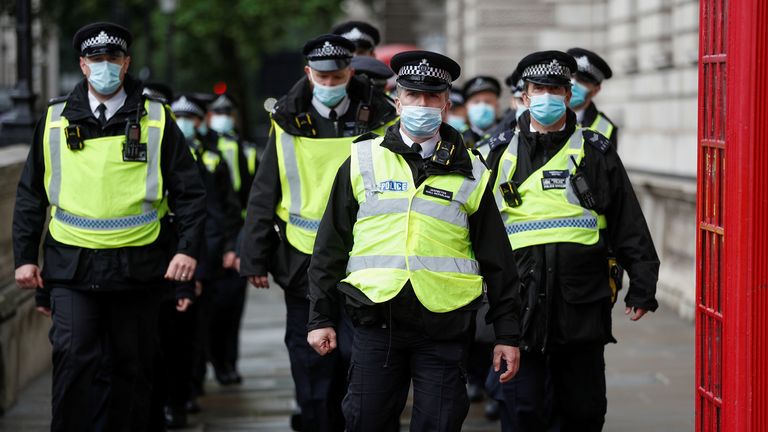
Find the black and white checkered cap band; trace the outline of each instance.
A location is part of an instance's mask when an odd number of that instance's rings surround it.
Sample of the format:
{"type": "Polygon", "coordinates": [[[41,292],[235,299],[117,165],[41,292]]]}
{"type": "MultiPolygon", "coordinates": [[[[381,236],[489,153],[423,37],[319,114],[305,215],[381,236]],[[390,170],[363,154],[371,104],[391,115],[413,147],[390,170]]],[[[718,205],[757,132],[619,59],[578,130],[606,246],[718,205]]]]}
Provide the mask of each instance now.
{"type": "Polygon", "coordinates": [[[376,45],[375,41],[373,37],[361,31],[356,27],[355,27],[350,31],[340,35],[350,41],[363,40],[368,42],[372,45],[376,45]]]}
{"type": "Polygon", "coordinates": [[[326,41],[323,46],[317,48],[309,52],[307,56],[308,59],[317,60],[321,60],[325,58],[329,59],[338,58],[351,57],[352,53],[347,49],[343,47],[334,45],[333,46],[330,42],[326,41]]]}
{"type": "Polygon", "coordinates": [[[603,81],[605,78],[604,73],[590,63],[587,56],[575,57],[579,72],[585,73],[591,75],[599,81],[603,81]]]}
{"type": "Polygon", "coordinates": [[[80,48],[81,52],[88,48],[95,46],[102,46],[110,44],[120,46],[123,50],[127,52],[127,41],[119,37],[115,36],[108,35],[105,31],[101,31],[98,35],[87,39],[82,43],[80,48]]]}
{"type": "Polygon", "coordinates": [[[401,67],[398,73],[399,76],[417,76],[430,77],[442,80],[448,83],[453,82],[449,72],[443,69],[431,66],[424,59],[419,65],[405,65],[401,67]]]}
{"type": "Polygon", "coordinates": [[[176,101],[172,103],[171,108],[174,113],[190,113],[202,117],[205,115],[201,108],[195,104],[191,102],[185,97],[182,97],[176,101]]]}
{"type": "Polygon", "coordinates": [[[572,73],[568,67],[560,64],[557,60],[552,60],[551,62],[544,64],[537,64],[529,66],[523,71],[522,76],[523,79],[530,77],[552,76],[556,76],[558,75],[570,80],[572,73]]]}

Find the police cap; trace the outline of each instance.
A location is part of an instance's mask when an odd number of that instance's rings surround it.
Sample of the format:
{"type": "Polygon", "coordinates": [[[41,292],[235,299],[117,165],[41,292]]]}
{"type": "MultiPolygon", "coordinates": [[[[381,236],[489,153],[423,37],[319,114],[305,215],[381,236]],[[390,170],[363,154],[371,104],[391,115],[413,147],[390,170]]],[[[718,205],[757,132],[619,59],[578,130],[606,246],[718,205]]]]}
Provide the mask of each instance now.
{"type": "Polygon", "coordinates": [[[522,92],[524,85],[524,83],[520,76],[519,72],[516,70],[505,79],[505,83],[509,88],[514,97],[522,97],[522,92]]]}
{"type": "Polygon", "coordinates": [[[384,63],[372,57],[366,56],[354,56],[351,61],[351,65],[356,74],[362,74],[375,79],[387,79],[393,76],[394,72],[384,63]]]}
{"type": "Polygon", "coordinates": [[[82,57],[99,55],[104,54],[113,54],[119,52],[127,55],[133,38],[131,32],[127,29],[117,24],[106,22],[97,22],[85,26],[79,29],[75,34],[73,38],[73,47],[82,57]]]}
{"type": "Polygon", "coordinates": [[[461,107],[461,106],[465,105],[465,99],[462,91],[455,89],[452,88],[450,91],[450,99],[453,108],[461,107]]]}
{"type": "Polygon", "coordinates": [[[214,99],[208,107],[210,111],[217,113],[229,114],[230,113],[237,108],[237,107],[233,99],[225,94],[223,94],[214,99]]]}
{"type": "Polygon", "coordinates": [[[612,77],[612,70],[604,59],[594,52],[581,48],[571,48],[566,52],[575,58],[577,65],[577,76],[595,84],[600,84],[604,79],[608,79],[612,77]]]}
{"type": "Polygon", "coordinates": [[[393,56],[390,62],[391,69],[398,74],[397,83],[405,88],[426,92],[439,92],[449,89],[451,85],[460,75],[461,68],[455,61],[446,56],[434,52],[417,50],[402,52],[393,56]]]}
{"type": "Polygon", "coordinates": [[[177,115],[185,115],[194,116],[200,118],[204,117],[205,113],[201,105],[196,101],[192,98],[185,95],[182,96],[176,99],[171,105],[171,110],[177,115]]]}
{"type": "Polygon", "coordinates": [[[577,67],[575,59],[570,55],[563,51],[541,51],[530,54],[522,59],[517,66],[516,71],[524,81],[543,85],[552,86],[570,87],[572,74],[576,71],[577,67]]]}
{"type": "Polygon", "coordinates": [[[318,37],[307,42],[303,48],[303,53],[308,62],[309,67],[317,71],[324,72],[328,72],[343,69],[349,66],[355,49],[354,44],[349,40],[337,35],[327,34],[318,37]]]}
{"type": "Polygon", "coordinates": [[[368,23],[360,21],[347,21],[336,26],[332,29],[332,33],[343,37],[351,41],[359,48],[370,49],[376,47],[380,42],[380,35],[377,28],[368,23]]]}
{"type": "Polygon", "coordinates": [[[463,90],[465,99],[469,99],[475,94],[483,92],[491,92],[498,96],[501,94],[501,86],[498,80],[489,76],[476,76],[465,83],[463,90]]]}

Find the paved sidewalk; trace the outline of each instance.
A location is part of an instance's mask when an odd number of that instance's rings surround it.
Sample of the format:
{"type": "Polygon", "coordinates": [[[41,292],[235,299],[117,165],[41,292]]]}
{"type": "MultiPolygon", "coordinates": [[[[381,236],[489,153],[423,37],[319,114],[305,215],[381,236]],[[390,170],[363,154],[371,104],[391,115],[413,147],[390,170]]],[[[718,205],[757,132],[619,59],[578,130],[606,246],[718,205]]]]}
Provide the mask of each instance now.
{"type": "MultiPolygon", "coordinates": [[[[605,431],[633,432],[638,431],[681,432],[694,430],[694,402],[694,328],[692,323],[682,321],[672,313],[662,310],[646,317],[638,323],[631,323],[617,307],[614,316],[615,335],[621,343],[607,347],[607,375],[609,410],[605,431]]],[[[201,399],[202,414],[190,417],[192,426],[184,431],[289,431],[288,418],[293,400],[292,384],[287,354],[283,342],[284,309],[281,290],[274,286],[269,290],[250,289],[242,336],[242,358],[240,366],[244,379],[243,386],[223,388],[211,380],[207,384],[207,396],[201,399]]],[[[19,432],[40,432],[48,430],[50,406],[50,372],[35,381],[22,395],[17,405],[0,420],[0,431],[19,432]]],[[[499,431],[499,425],[483,419],[481,404],[473,404],[463,430],[468,431],[499,431]]],[[[405,422],[410,411],[406,408],[405,422]]]]}

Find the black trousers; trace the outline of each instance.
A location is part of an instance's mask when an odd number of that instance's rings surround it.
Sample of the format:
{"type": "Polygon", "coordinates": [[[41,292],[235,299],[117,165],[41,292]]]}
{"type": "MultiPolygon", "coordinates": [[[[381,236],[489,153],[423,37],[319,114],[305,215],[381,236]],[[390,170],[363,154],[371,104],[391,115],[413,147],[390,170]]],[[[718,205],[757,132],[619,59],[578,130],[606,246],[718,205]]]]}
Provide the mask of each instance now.
{"type": "Polygon", "coordinates": [[[469,408],[469,403],[466,390],[466,376],[463,366],[467,348],[465,342],[447,342],[431,340],[419,332],[368,326],[360,326],[355,328],[348,392],[342,404],[348,432],[369,432],[398,430],[399,418],[406,403],[411,381],[413,381],[413,410],[410,425],[410,431],[460,431],[469,408]]]}
{"type": "Polygon", "coordinates": [[[232,270],[227,270],[225,277],[213,281],[211,285],[210,325],[209,353],[211,362],[218,373],[225,373],[237,370],[237,362],[239,355],[239,342],[240,330],[246,295],[247,282],[245,278],[240,277],[238,273],[232,270]]]}
{"type": "Polygon", "coordinates": [[[336,329],[337,337],[337,349],[325,356],[318,355],[307,341],[307,327],[309,312],[309,301],[305,298],[290,295],[286,293],[285,300],[287,313],[285,343],[288,350],[297,401],[301,409],[302,415],[303,430],[317,432],[344,430],[344,422],[341,407],[341,403],[347,388],[346,380],[352,339],[353,328],[345,313],[336,329]]]}
{"type": "Polygon", "coordinates": [[[547,354],[522,352],[520,370],[512,380],[504,384],[497,385],[499,373],[490,372],[487,384],[490,393],[502,402],[501,419],[503,432],[538,432],[543,431],[558,432],[600,432],[603,426],[607,407],[605,376],[604,344],[588,344],[547,354]]]}
{"type": "Polygon", "coordinates": [[[91,292],[55,287],[50,291],[53,316],[50,338],[53,348],[52,431],[135,431],[147,429],[152,391],[152,376],[157,340],[157,317],[161,295],[160,288],[117,292],[91,292]]]}

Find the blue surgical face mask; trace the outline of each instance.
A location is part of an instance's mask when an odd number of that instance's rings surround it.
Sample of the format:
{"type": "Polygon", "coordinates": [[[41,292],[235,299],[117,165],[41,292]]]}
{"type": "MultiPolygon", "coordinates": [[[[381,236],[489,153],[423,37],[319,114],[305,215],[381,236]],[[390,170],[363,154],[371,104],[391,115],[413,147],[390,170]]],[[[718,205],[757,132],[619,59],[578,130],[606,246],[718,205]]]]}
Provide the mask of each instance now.
{"type": "Polygon", "coordinates": [[[495,108],[489,104],[481,102],[474,104],[468,106],[468,115],[470,123],[477,128],[484,130],[491,126],[495,120],[495,108]]]}
{"type": "Polygon", "coordinates": [[[176,120],[177,125],[185,137],[185,138],[189,140],[194,138],[196,130],[195,129],[194,120],[188,118],[182,117],[178,117],[176,120]]]}
{"type": "Polygon", "coordinates": [[[447,123],[455,129],[460,132],[464,131],[467,127],[466,121],[463,117],[449,114],[447,118],[447,123]]]}
{"type": "Polygon", "coordinates": [[[229,133],[233,132],[234,128],[234,119],[230,115],[224,114],[213,114],[210,119],[210,128],[215,131],[221,134],[225,133],[229,133]]]}
{"type": "Polygon", "coordinates": [[[197,127],[197,131],[200,136],[204,136],[207,135],[208,131],[208,127],[204,121],[201,121],[199,126],[197,127]]]}
{"type": "Polygon", "coordinates": [[[334,86],[326,86],[318,83],[311,78],[313,85],[313,96],[324,105],[330,108],[335,107],[347,94],[347,84],[346,82],[342,84],[334,86]]]}
{"type": "Polygon", "coordinates": [[[437,108],[417,106],[407,106],[403,105],[400,116],[400,121],[407,132],[411,135],[418,138],[428,138],[433,136],[437,133],[442,122],[442,108],[437,108]]]}
{"type": "Polygon", "coordinates": [[[544,126],[549,126],[557,122],[565,113],[566,109],[564,96],[560,95],[555,95],[548,93],[544,93],[539,95],[530,96],[530,105],[529,109],[533,118],[539,123],[544,126]]]}
{"type": "Polygon", "coordinates": [[[586,100],[589,90],[583,85],[578,82],[579,81],[572,80],[572,95],[569,104],[570,107],[573,108],[581,106],[586,100]]]}
{"type": "Polygon", "coordinates": [[[516,111],[516,120],[520,120],[519,119],[526,111],[528,111],[528,107],[527,107],[521,103],[520,102],[517,106],[516,111]]]}
{"type": "Polygon", "coordinates": [[[116,92],[122,83],[120,76],[122,65],[111,63],[107,61],[101,61],[103,62],[87,63],[90,73],[88,80],[96,92],[102,95],[110,95],[116,92]]]}

